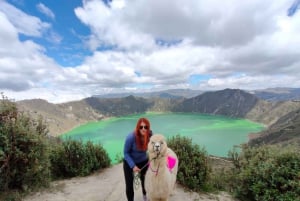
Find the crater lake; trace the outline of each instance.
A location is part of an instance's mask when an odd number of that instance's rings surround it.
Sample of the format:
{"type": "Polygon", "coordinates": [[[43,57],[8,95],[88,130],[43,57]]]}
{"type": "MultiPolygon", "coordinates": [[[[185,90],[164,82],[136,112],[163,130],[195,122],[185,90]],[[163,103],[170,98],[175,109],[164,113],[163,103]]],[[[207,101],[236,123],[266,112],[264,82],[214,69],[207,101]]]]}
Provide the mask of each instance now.
{"type": "Polygon", "coordinates": [[[248,141],[248,134],[258,132],[264,129],[264,125],[244,119],[228,118],[230,117],[201,114],[187,113],[144,113],[119,117],[115,117],[95,122],[87,123],[61,135],[63,139],[69,138],[75,140],[90,141],[102,144],[112,161],[114,163],[123,156],[123,148],[126,136],[135,128],[137,121],[140,117],[145,117],[149,119],[153,133],[158,133],[163,134],[166,138],[177,135],[185,136],[191,139],[193,143],[205,148],[209,155],[224,157],[228,157],[228,153],[235,145],[239,145],[248,141]]]}

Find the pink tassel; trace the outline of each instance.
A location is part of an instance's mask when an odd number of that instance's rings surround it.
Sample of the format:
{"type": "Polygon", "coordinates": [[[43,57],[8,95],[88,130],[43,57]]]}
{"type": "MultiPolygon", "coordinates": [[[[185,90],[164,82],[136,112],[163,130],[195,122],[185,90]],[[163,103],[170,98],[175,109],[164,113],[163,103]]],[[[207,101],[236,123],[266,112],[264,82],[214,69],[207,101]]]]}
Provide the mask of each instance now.
{"type": "Polygon", "coordinates": [[[173,156],[168,156],[167,159],[167,165],[169,169],[169,171],[173,171],[172,170],[175,166],[176,162],[176,158],[172,157],[173,156]]]}

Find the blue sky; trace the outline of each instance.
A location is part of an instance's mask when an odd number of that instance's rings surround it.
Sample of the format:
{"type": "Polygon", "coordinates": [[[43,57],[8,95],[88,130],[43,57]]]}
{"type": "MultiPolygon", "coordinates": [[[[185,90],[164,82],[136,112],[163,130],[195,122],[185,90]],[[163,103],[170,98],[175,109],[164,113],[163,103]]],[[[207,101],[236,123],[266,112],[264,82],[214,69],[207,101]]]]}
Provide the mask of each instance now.
{"type": "Polygon", "coordinates": [[[86,46],[82,45],[82,38],[87,37],[90,33],[90,29],[79,21],[74,12],[74,8],[82,6],[82,0],[66,0],[58,2],[49,0],[47,1],[34,0],[26,1],[13,1],[7,1],[29,15],[36,16],[41,20],[51,25],[51,30],[47,33],[45,33],[45,37],[33,37],[29,35],[21,34],[19,36],[22,41],[28,40],[32,40],[46,48],[46,54],[51,57],[55,59],[58,64],[64,66],[76,66],[81,64],[86,56],[91,55],[92,52],[86,46]]]}
{"type": "Polygon", "coordinates": [[[300,7],[300,0],[295,0],[291,6],[289,7],[288,12],[288,16],[290,16],[290,17],[294,15],[298,10],[299,9],[300,9],[299,5],[300,7]]]}
{"type": "Polygon", "coordinates": [[[244,1],[232,0],[218,1],[192,0],[188,1],[180,0],[112,0],[59,0],[0,0],[0,91],[10,98],[17,100],[36,98],[42,98],[54,103],[82,99],[96,94],[130,92],[155,91],[178,88],[187,88],[207,91],[228,88],[236,88],[248,90],[281,87],[300,87],[300,36],[300,13],[299,8],[300,0],[248,0],[244,1]]]}

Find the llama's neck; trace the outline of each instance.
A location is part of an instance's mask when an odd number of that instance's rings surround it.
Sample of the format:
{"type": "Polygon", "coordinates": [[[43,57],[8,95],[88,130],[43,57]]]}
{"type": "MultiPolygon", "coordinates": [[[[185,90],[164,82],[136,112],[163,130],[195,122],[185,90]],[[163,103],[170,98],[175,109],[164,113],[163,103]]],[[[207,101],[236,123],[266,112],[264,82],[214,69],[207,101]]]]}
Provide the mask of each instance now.
{"type": "Polygon", "coordinates": [[[154,157],[151,159],[149,160],[151,160],[149,165],[150,171],[151,171],[156,174],[158,174],[165,171],[166,169],[166,157],[164,156],[159,156],[158,158],[154,157]]]}

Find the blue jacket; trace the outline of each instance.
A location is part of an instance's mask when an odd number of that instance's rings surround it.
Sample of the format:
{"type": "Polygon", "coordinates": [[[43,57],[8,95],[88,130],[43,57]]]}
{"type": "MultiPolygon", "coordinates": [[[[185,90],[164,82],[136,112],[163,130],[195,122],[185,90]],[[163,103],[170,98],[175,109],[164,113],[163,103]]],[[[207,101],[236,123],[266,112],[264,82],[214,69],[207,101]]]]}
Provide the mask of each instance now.
{"type": "Polygon", "coordinates": [[[140,163],[145,161],[148,160],[148,156],[146,151],[138,150],[137,147],[136,143],[135,136],[134,132],[132,132],[128,134],[125,141],[124,150],[124,158],[125,160],[132,169],[137,163],[140,163]]]}

